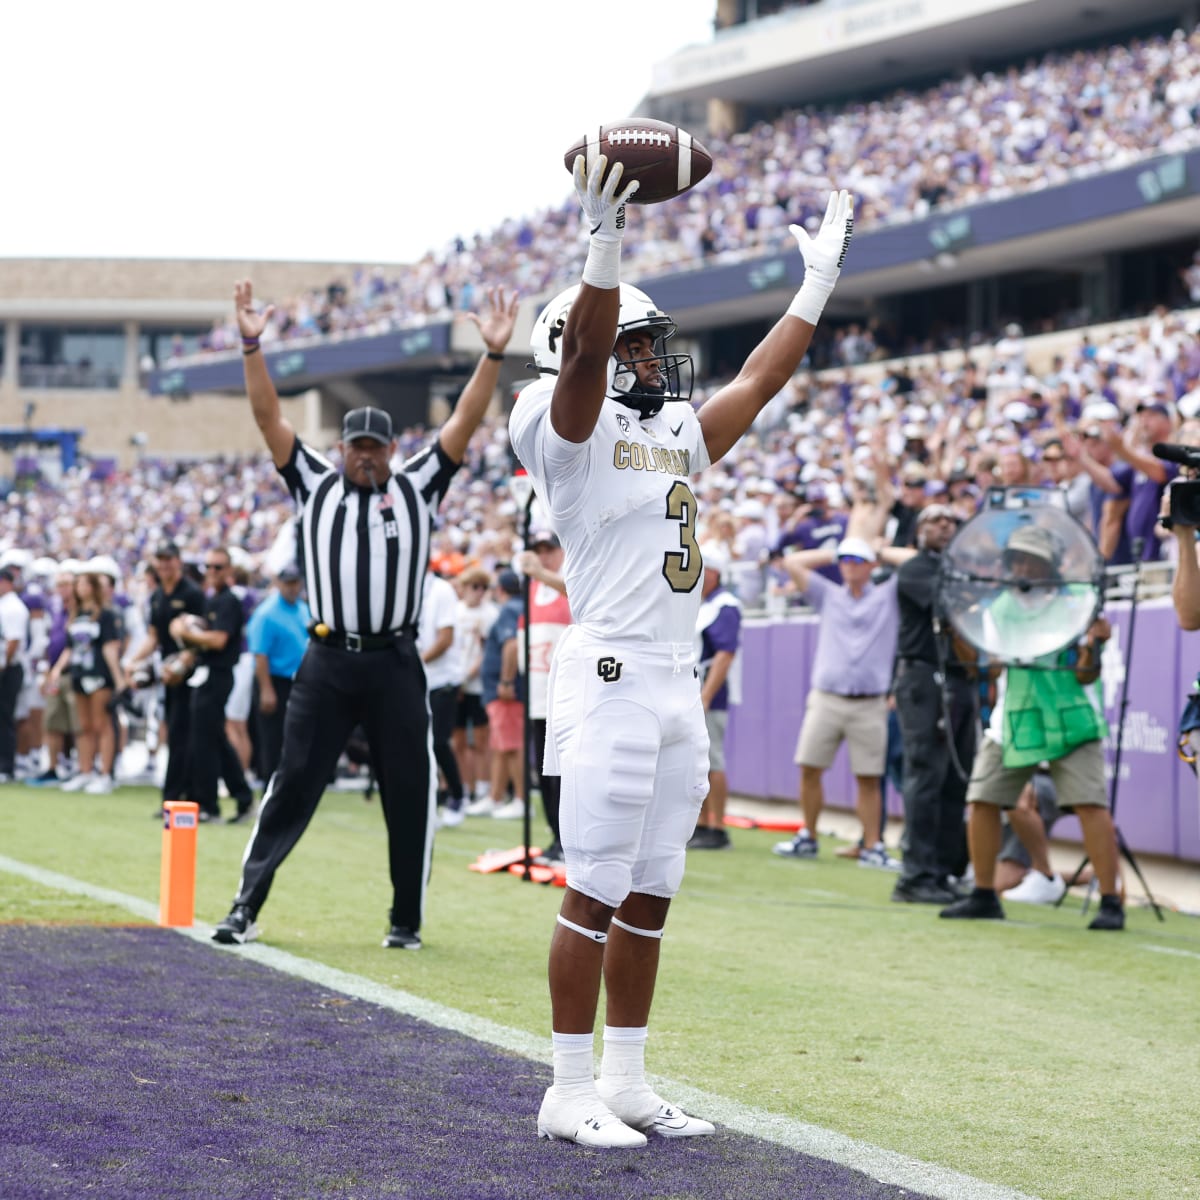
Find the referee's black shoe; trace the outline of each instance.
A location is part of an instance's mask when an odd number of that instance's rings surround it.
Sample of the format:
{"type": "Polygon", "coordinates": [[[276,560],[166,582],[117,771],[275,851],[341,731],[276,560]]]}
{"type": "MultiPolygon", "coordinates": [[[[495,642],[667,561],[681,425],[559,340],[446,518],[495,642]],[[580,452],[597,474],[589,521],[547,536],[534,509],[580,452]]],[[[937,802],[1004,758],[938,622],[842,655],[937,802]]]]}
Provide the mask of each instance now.
{"type": "Polygon", "coordinates": [[[382,942],[383,948],[395,948],[407,950],[419,950],[422,944],[419,935],[409,927],[397,925],[392,925],[388,934],[382,942]]]}
{"type": "Polygon", "coordinates": [[[212,939],[222,944],[244,944],[258,938],[259,931],[250,908],[245,905],[235,905],[227,916],[214,928],[212,939]]]}

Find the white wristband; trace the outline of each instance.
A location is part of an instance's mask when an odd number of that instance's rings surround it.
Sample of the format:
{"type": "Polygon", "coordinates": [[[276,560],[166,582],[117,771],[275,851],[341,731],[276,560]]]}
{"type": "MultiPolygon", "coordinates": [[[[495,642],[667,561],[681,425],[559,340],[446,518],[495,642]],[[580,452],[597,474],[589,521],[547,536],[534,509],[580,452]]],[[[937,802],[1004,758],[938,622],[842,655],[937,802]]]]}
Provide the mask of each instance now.
{"type": "Polygon", "coordinates": [[[591,236],[589,243],[589,251],[582,275],[583,282],[595,287],[605,289],[616,289],[619,285],[619,272],[621,253],[621,239],[609,236],[605,237],[591,236]]]}
{"type": "Polygon", "coordinates": [[[810,274],[806,278],[787,310],[787,314],[797,317],[814,326],[818,323],[826,303],[833,290],[833,285],[820,282],[810,274]]]}

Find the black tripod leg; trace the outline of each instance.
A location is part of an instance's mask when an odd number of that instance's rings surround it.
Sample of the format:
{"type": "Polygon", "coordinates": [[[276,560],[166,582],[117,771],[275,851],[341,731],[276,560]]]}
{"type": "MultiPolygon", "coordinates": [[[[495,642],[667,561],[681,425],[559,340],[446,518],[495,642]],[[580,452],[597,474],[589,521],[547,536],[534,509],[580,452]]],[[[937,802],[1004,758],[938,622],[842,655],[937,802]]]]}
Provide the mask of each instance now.
{"type": "Polygon", "coordinates": [[[1165,921],[1164,914],[1154,898],[1135,858],[1118,827],[1114,826],[1118,846],[1121,854],[1129,864],[1145,893],[1146,897],[1160,922],[1165,921]]]}
{"type": "MultiPolygon", "coordinates": [[[[1060,907],[1065,899],[1071,888],[1076,885],[1084,869],[1089,863],[1089,858],[1085,856],[1075,871],[1067,882],[1062,895],[1055,902],[1055,908],[1060,907]]],[[[1087,900],[1085,897],[1085,906],[1084,910],[1086,913],[1087,900]]]]}

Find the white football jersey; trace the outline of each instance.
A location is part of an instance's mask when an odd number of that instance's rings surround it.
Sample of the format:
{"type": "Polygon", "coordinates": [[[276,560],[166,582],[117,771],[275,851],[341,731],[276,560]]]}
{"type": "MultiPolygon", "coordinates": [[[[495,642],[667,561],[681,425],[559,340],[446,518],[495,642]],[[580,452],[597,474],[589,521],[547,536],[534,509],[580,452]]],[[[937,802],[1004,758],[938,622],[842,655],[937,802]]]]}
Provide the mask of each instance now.
{"type": "Polygon", "coordinates": [[[578,625],[592,635],[633,641],[692,643],[701,594],[702,560],[696,536],[697,503],[688,478],[710,464],[698,418],[689,403],[669,402],[655,416],[640,421],[635,411],[606,398],[592,436],[580,445],[563,439],[552,428],[549,412],[556,379],[543,376],[523,389],[510,416],[509,431],[515,451],[531,478],[564,548],[564,575],[572,616],[578,625]]]}

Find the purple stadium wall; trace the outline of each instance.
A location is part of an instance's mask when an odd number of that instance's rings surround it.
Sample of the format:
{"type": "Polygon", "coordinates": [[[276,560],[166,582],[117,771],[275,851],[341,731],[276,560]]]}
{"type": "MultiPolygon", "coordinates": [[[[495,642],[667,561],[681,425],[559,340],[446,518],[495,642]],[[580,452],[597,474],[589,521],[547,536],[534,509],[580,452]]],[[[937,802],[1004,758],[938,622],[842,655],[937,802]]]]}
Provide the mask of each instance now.
{"type": "MultiPolygon", "coordinates": [[[[1200,816],[1196,779],[1175,751],[1177,722],[1190,684],[1200,666],[1200,634],[1181,633],[1168,600],[1142,603],[1137,613],[1117,800],[1117,820],[1132,849],[1200,863],[1200,816]]],[[[792,760],[803,713],[818,625],[814,619],[777,624],[747,623],[743,636],[743,704],[731,712],[726,749],[730,790],[749,797],[785,799],[796,805],[799,771],[792,760]]],[[[1128,605],[1112,604],[1105,610],[1115,630],[1104,657],[1104,703],[1111,730],[1107,755],[1111,779],[1129,628],[1128,605]]],[[[853,786],[844,745],[825,780],[827,804],[840,810],[853,808],[853,786]]],[[[1072,819],[1055,826],[1055,839],[1078,840],[1078,824],[1072,819]]],[[[902,816],[901,799],[892,793],[888,805],[891,816],[902,816]]]]}

